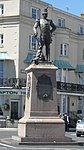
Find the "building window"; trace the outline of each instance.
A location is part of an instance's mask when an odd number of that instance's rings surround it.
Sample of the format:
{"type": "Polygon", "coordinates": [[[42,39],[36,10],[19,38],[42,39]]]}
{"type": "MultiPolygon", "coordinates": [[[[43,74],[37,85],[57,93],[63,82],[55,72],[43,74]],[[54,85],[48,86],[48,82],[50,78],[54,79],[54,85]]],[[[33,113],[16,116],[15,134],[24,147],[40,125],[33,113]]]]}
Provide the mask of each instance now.
{"type": "Polygon", "coordinates": [[[2,4],[0,4],[0,15],[3,15],[4,13],[4,5],[2,4]]]}
{"type": "Polygon", "coordinates": [[[63,19],[59,18],[58,21],[58,27],[65,27],[65,19],[63,19]]]}
{"type": "Polygon", "coordinates": [[[60,44],[60,55],[63,56],[68,56],[69,46],[69,44],[60,44]]]}
{"type": "Polygon", "coordinates": [[[35,19],[39,19],[40,17],[40,9],[32,8],[32,18],[35,19]]]}
{"type": "Polygon", "coordinates": [[[80,29],[80,34],[84,34],[84,27],[81,26],[80,29]]]}
{"type": "Polygon", "coordinates": [[[29,38],[29,50],[35,50],[36,52],[37,48],[37,43],[36,38],[32,35],[30,35],[29,38]]]}
{"type": "Polygon", "coordinates": [[[4,46],[3,45],[3,34],[0,34],[0,47],[4,46]]]}

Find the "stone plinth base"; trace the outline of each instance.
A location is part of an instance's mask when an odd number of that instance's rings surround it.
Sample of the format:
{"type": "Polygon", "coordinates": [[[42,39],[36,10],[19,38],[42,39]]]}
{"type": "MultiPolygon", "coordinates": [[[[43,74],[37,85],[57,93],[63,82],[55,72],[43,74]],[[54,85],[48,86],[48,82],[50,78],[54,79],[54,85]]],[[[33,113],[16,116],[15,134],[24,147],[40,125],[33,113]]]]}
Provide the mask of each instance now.
{"type": "Polygon", "coordinates": [[[48,118],[42,119],[43,118],[38,119],[40,118],[33,119],[35,118],[30,119],[26,120],[28,119],[23,118],[19,121],[18,128],[18,135],[20,138],[20,142],[60,142],[71,141],[71,139],[70,138],[66,138],[65,135],[65,128],[64,121],[58,117],[56,118],[48,118]]]}
{"type": "Polygon", "coordinates": [[[58,117],[57,101],[57,97],[56,78],[56,73],[57,67],[55,67],[51,62],[47,62],[43,61],[45,62],[39,62],[39,64],[38,65],[34,64],[31,64],[27,69],[26,67],[27,76],[26,95],[25,109],[25,113],[23,118],[19,120],[18,127],[18,137],[20,140],[20,142],[35,143],[39,143],[44,142],[44,143],[48,142],[49,143],[58,142],[62,142],[71,141],[71,139],[66,138],[65,135],[65,125],[63,120],[58,117]]]}

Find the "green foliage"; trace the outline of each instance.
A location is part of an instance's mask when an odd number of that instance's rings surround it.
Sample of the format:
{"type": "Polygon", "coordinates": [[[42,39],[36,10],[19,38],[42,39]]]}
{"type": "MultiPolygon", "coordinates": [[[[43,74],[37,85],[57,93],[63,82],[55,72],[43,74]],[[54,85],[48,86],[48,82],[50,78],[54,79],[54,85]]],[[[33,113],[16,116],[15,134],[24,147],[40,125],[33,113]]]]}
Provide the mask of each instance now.
{"type": "Polygon", "coordinates": [[[2,106],[3,110],[9,110],[10,108],[9,104],[8,103],[4,103],[2,106]]]}

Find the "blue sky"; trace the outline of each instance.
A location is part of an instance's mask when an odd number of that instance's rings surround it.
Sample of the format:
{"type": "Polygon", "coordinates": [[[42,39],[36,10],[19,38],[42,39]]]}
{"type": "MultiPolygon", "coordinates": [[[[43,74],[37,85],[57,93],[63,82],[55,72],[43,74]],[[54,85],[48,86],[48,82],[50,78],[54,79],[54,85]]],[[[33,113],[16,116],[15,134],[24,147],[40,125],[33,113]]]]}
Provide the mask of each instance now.
{"type": "Polygon", "coordinates": [[[55,7],[62,10],[67,12],[67,11],[72,14],[79,16],[80,16],[80,13],[83,12],[84,12],[84,0],[41,0],[43,1],[53,5],[55,7]]]}

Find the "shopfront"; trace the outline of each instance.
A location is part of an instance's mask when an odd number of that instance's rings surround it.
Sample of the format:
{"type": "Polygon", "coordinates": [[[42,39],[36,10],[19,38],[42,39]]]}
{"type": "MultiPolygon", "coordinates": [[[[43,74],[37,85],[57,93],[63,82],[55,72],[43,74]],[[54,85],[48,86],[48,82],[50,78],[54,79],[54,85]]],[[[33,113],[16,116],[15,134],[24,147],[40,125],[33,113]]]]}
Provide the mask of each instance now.
{"type": "Polygon", "coordinates": [[[4,116],[7,117],[7,116],[11,119],[17,119],[21,118],[24,114],[24,108],[25,96],[26,92],[24,87],[24,89],[9,89],[5,88],[7,89],[0,89],[0,107],[2,110],[4,116]]]}

